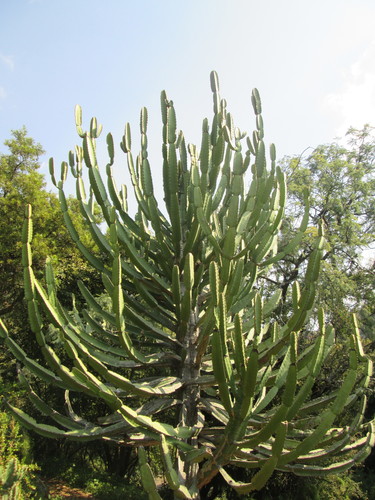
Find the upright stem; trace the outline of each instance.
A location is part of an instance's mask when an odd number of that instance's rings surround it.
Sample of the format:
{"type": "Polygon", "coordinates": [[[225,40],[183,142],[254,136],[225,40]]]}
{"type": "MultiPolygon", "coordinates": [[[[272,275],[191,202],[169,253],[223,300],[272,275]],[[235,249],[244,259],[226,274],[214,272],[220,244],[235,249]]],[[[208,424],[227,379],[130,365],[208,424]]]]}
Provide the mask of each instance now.
{"type": "MultiPolygon", "coordinates": [[[[180,419],[181,425],[197,428],[197,433],[187,441],[193,446],[197,447],[199,423],[200,417],[198,410],[198,404],[200,397],[200,388],[199,384],[194,382],[200,376],[200,363],[197,358],[197,343],[199,335],[199,329],[197,326],[198,313],[197,309],[191,312],[186,335],[184,341],[184,352],[185,356],[182,362],[181,377],[184,383],[182,394],[182,404],[180,414],[180,419]]],[[[182,481],[190,491],[196,490],[196,494],[193,498],[197,500],[201,499],[197,488],[199,465],[196,463],[190,463],[182,460],[178,456],[178,472],[182,481]]]]}

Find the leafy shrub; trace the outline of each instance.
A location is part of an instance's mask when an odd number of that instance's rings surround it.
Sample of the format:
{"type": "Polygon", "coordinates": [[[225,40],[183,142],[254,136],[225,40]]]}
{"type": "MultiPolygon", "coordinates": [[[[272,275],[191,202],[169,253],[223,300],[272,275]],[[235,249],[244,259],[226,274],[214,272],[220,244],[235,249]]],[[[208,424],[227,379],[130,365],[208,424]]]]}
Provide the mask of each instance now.
{"type": "Polygon", "coordinates": [[[38,468],[36,465],[28,463],[30,456],[30,444],[27,435],[22,432],[18,423],[6,413],[0,411],[0,495],[2,499],[22,499],[31,498],[36,495],[37,487],[37,478],[35,472],[38,468]]]}

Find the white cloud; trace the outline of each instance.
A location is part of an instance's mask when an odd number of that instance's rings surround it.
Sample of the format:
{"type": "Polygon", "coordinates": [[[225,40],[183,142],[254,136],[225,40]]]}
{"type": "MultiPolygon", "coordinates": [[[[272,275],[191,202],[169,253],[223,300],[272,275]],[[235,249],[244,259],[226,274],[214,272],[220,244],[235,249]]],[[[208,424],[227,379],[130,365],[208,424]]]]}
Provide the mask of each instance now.
{"type": "Polygon", "coordinates": [[[335,92],[327,95],[324,104],[325,109],[337,115],[338,126],[335,132],[338,136],[344,136],[350,126],[361,128],[365,124],[375,125],[375,39],[365,50],[344,76],[344,82],[342,88],[335,92]]]}
{"type": "Polygon", "coordinates": [[[0,54],[0,61],[2,61],[9,69],[13,71],[15,67],[15,64],[13,56],[7,56],[1,53],[0,54]]]}

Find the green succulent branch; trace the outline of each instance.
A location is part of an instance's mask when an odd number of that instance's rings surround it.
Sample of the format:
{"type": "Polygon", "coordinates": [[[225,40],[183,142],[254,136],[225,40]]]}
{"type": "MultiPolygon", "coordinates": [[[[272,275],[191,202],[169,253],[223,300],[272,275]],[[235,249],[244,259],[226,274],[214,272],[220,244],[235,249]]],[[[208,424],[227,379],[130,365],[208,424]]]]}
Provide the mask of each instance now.
{"type": "Polygon", "coordinates": [[[262,488],[275,469],[301,474],[318,475],[345,470],[366,457],[375,439],[374,421],[365,423],[366,389],[373,370],[369,358],[363,353],[358,327],[354,318],[348,370],[340,389],[324,397],[314,398],[313,385],[334,342],[334,330],[326,324],[322,308],[318,314],[319,327],[313,342],[301,351],[299,339],[313,309],[317,279],[325,241],[321,225],[302,283],[293,285],[293,310],[286,323],[279,324],[275,315],[282,290],[267,298],[259,284],[261,276],[272,276],[273,266],[298,246],[308,225],[308,204],[298,232],[282,249],[277,246],[287,198],[285,176],[277,166],[275,146],[270,146],[270,168],[267,167],[261,101],[257,89],[251,95],[257,126],[251,137],[236,128],[224,100],[220,98],[218,76],[211,73],[214,113],[211,128],[207,119],[203,120],[201,150],[192,145],[186,147],[184,135],[178,131],[173,103],[162,91],[161,106],[163,128],[162,173],[165,207],[156,200],[147,149],[147,110],[143,107],[140,120],[141,152],[134,160],[129,123],[126,127],[120,146],[125,153],[138,208],[135,217],[129,215],[125,187],[117,188],[113,175],[114,143],[111,134],[106,137],[109,159],[104,176],[97,163],[96,142],[102,128],[92,118],[89,131],[83,131],[81,107],[76,106],[76,127],[83,144],[69,154],[69,162],[62,164],[60,180],[56,180],[54,164],[50,161],[50,173],[58,192],[66,227],[87,261],[102,273],[104,300],[94,296],[83,283],[78,284],[86,307],[71,312],[64,310],[57,298],[51,263],[46,264],[46,290],[34,276],[32,264],[32,209],[28,207],[23,232],[23,257],[25,292],[30,323],[46,363],[42,364],[29,358],[0,322],[0,336],[25,369],[20,378],[29,391],[31,401],[50,424],[40,423],[16,407],[7,405],[23,425],[47,437],[83,440],[103,439],[138,448],[142,482],[151,499],[160,497],[143,447],[159,446],[168,484],[177,498],[200,499],[200,490],[219,474],[240,494],[262,488]],[[101,258],[93,254],[81,241],[70,216],[63,187],[69,169],[76,180],[77,197],[87,226],[101,253],[101,258]],[[50,407],[33,391],[30,373],[64,391],[65,415],[50,407]],[[79,394],[106,402],[108,412],[91,421],[76,413],[72,405],[79,394]],[[235,482],[226,471],[227,465],[258,469],[249,484],[235,482]],[[50,324],[59,331],[65,354],[63,360],[45,337],[50,324]],[[338,427],[339,415],[356,403],[358,408],[348,426],[338,427]],[[100,207],[109,230],[104,233],[94,217],[94,202],[100,207]],[[85,188],[83,169],[88,172],[89,190],[85,188]]]}

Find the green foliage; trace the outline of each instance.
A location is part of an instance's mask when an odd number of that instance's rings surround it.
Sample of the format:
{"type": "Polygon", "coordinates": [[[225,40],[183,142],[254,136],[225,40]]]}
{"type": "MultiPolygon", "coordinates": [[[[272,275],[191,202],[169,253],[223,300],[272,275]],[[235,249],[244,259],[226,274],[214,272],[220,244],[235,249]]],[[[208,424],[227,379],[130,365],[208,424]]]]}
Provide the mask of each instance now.
{"type": "Polygon", "coordinates": [[[94,495],[94,497],[103,500],[121,500],[125,498],[131,500],[146,500],[147,496],[140,489],[140,485],[125,485],[122,480],[121,482],[117,479],[106,476],[101,479],[96,477],[90,481],[86,483],[85,491],[94,495]]]}
{"type": "MultiPolygon", "coordinates": [[[[351,330],[351,313],[356,311],[360,319],[361,333],[365,350],[374,359],[373,320],[375,311],[373,247],[374,243],[375,147],[374,130],[367,125],[361,130],[349,129],[347,136],[347,146],[333,144],[316,147],[309,156],[286,158],[282,163],[287,174],[290,202],[287,206],[287,218],[282,230],[290,234],[294,227],[293,222],[303,215],[303,191],[307,186],[310,191],[310,204],[308,228],[298,251],[286,256],[278,265],[278,273],[274,278],[276,282],[270,288],[282,286],[284,290],[283,314],[287,315],[290,308],[291,300],[289,292],[292,277],[300,276],[303,272],[312,247],[313,236],[318,224],[319,219],[323,219],[326,232],[326,242],[317,289],[317,303],[325,308],[329,320],[335,328],[335,344],[315,383],[314,392],[318,397],[338,388],[347,369],[347,355],[351,330]]],[[[371,418],[374,414],[373,390],[371,382],[367,394],[368,398],[367,415],[371,418]]],[[[347,425],[349,416],[354,414],[357,409],[355,405],[346,410],[340,419],[340,425],[347,425]]],[[[305,325],[305,339],[314,337],[314,322],[305,325]]],[[[361,498],[367,494],[363,490],[361,498]]]]}
{"type": "MultiPolygon", "coordinates": [[[[44,178],[38,171],[40,164],[40,157],[44,152],[41,146],[28,136],[26,128],[12,132],[12,138],[4,142],[9,152],[0,154],[0,272],[1,276],[0,289],[0,314],[7,319],[7,323],[12,330],[14,338],[32,357],[38,357],[35,340],[28,326],[27,310],[24,299],[22,268],[22,246],[19,237],[23,222],[25,207],[28,203],[32,203],[37,213],[34,219],[33,267],[36,277],[43,279],[46,258],[49,254],[53,263],[57,288],[60,292],[60,299],[63,304],[72,307],[72,293],[78,293],[77,282],[78,278],[95,286],[99,278],[98,274],[87,264],[72,241],[64,224],[59,202],[56,195],[46,192],[44,178]]],[[[0,355],[0,366],[1,392],[14,393],[14,383],[17,378],[15,361],[4,350],[0,355]],[[6,386],[10,389],[5,391],[6,386]]],[[[67,202],[71,210],[77,229],[82,239],[91,250],[98,251],[84,226],[77,202],[74,198],[69,198],[67,202]]],[[[95,217],[99,217],[96,211],[95,217]]]]}
{"type": "MultiPolygon", "coordinates": [[[[245,500],[294,500],[298,497],[298,500],[334,500],[340,498],[351,500],[371,500],[374,496],[364,483],[365,477],[357,474],[364,467],[359,467],[355,471],[340,475],[334,474],[319,478],[309,477],[300,477],[276,471],[263,489],[252,494],[244,497],[245,500]]],[[[226,500],[236,500],[238,496],[229,490],[225,496],[226,500]]],[[[372,475],[368,480],[371,482],[372,475]]]]}
{"type": "MultiPolygon", "coordinates": [[[[214,113],[211,129],[207,119],[203,121],[200,151],[194,144],[186,147],[183,133],[178,131],[173,103],[162,91],[161,100],[163,129],[162,170],[165,208],[155,197],[147,149],[147,109],[142,109],[140,122],[141,150],[135,161],[132,155],[130,125],[126,125],[121,147],[126,156],[138,207],[135,217],[129,216],[125,188],[118,189],[113,176],[114,144],[110,133],[107,138],[109,160],[103,177],[97,161],[96,144],[101,128],[93,117],[87,132],[82,129],[82,111],[76,107],[76,127],[83,144],[69,154],[69,165],[77,185],[77,202],[92,240],[80,231],[63,188],[69,166],[62,163],[60,181],[56,180],[53,162],[49,164],[67,230],[80,252],[102,278],[102,294],[88,282],[79,281],[80,301],[70,312],[59,298],[51,260],[47,260],[44,280],[39,276],[32,250],[35,241],[31,208],[27,208],[22,235],[22,259],[25,294],[30,326],[42,355],[35,359],[14,340],[4,323],[0,321],[0,337],[25,369],[19,376],[41,418],[35,417],[11,404],[7,406],[22,424],[46,437],[83,441],[102,440],[137,449],[142,484],[150,499],[161,499],[146,449],[157,446],[168,486],[176,498],[197,499],[218,477],[241,495],[263,489],[275,470],[302,475],[322,476],[346,470],[367,457],[375,439],[374,421],[365,422],[366,393],[373,366],[363,351],[357,321],[352,317],[345,368],[339,384],[317,395],[316,382],[334,347],[334,329],[326,322],[324,310],[320,307],[308,340],[304,334],[310,325],[321,265],[336,240],[323,212],[311,228],[307,193],[296,188],[296,217],[300,224],[288,242],[283,221],[286,209],[286,177],[276,165],[275,146],[270,146],[270,167],[267,163],[261,103],[257,89],[251,94],[257,127],[250,138],[235,127],[225,101],[220,98],[217,74],[211,73],[214,113]],[[61,392],[62,398],[56,406],[46,402],[36,390],[35,378],[61,392]],[[278,281],[279,272],[293,255],[301,265],[290,264],[288,280],[278,281]],[[248,482],[234,479],[233,468],[251,470],[248,482]],[[95,203],[100,209],[108,231],[102,229],[95,212],[95,203]],[[86,168],[90,187],[86,190],[82,168],[86,168]],[[303,195],[306,207],[302,210],[298,203],[303,195]],[[100,252],[95,252],[89,241],[93,241],[100,252]]],[[[290,216],[285,225],[293,226],[290,216]]]]}
{"type": "Polygon", "coordinates": [[[35,144],[33,140],[27,137],[26,128],[12,132],[13,139],[4,142],[9,150],[9,154],[1,154],[0,159],[0,219],[1,223],[0,240],[0,273],[2,277],[0,287],[2,299],[1,308],[2,314],[13,309],[14,305],[19,302],[23,295],[22,286],[21,259],[21,247],[19,235],[23,220],[25,204],[32,203],[40,209],[40,213],[34,222],[39,229],[41,219],[49,202],[47,193],[43,191],[44,183],[43,176],[36,171],[39,167],[38,160],[43,151],[39,144],[35,144]]]}
{"type": "MultiPolygon", "coordinates": [[[[103,461],[96,456],[91,454],[85,450],[71,448],[65,451],[65,456],[54,456],[46,457],[45,463],[41,464],[44,476],[49,484],[50,478],[54,478],[58,475],[58,482],[70,488],[77,488],[91,494],[98,500],[119,500],[125,498],[142,500],[148,497],[142,492],[140,485],[139,476],[136,472],[124,479],[121,475],[109,473],[103,461]]],[[[57,497],[53,496],[53,500],[57,497]]]]}
{"type": "Polygon", "coordinates": [[[340,498],[347,500],[354,500],[356,499],[361,500],[365,499],[364,493],[359,484],[358,484],[349,476],[343,476],[334,475],[332,476],[324,479],[324,480],[317,484],[317,498],[320,499],[334,500],[340,498]]]}
{"type": "Polygon", "coordinates": [[[36,477],[35,472],[37,468],[35,465],[28,463],[30,447],[27,436],[22,432],[18,423],[6,413],[0,411],[0,495],[3,500],[20,500],[33,497],[36,490],[36,477]]]}
{"type": "MultiPolygon", "coordinates": [[[[56,286],[60,293],[60,299],[65,306],[72,307],[72,293],[78,293],[77,282],[78,278],[95,286],[98,281],[98,274],[87,264],[72,241],[64,224],[59,202],[56,195],[46,192],[44,178],[38,171],[40,167],[40,157],[44,152],[41,146],[28,136],[26,128],[11,132],[11,138],[4,143],[8,151],[0,154],[0,270],[1,277],[0,288],[0,314],[6,318],[14,339],[27,351],[30,356],[38,358],[37,344],[32,333],[28,327],[27,310],[24,300],[22,269],[22,245],[19,238],[24,218],[25,205],[32,203],[37,212],[34,222],[35,237],[33,245],[33,262],[35,275],[43,279],[46,258],[49,254],[54,265],[56,286]]],[[[8,398],[13,404],[25,406],[25,393],[17,384],[17,362],[5,349],[0,352],[0,397],[8,398]]],[[[84,226],[77,202],[74,198],[68,198],[68,203],[79,234],[88,247],[97,252],[92,239],[84,226]]],[[[29,476],[28,466],[22,462],[17,462],[17,468],[26,480],[29,476]]],[[[48,400],[53,401],[54,397],[51,388],[41,388],[48,400]]],[[[96,210],[95,216],[100,223],[100,216],[96,210]]]]}
{"type": "Polygon", "coordinates": [[[284,159],[283,165],[287,175],[290,202],[287,206],[287,218],[284,230],[290,232],[293,228],[293,220],[297,220],[303,215],[303,189],[310,189],[310,205],[308,230],[299,250],[280,263],[277,282],[286,288],[291,285],[290,278],[302,273],[307,258],[311,254],[313,235],[321,219],[326,229],[326,243],[317,291],[318,302],[326,308],[330,320],[341,339],[346,339],[350,331],[348,319],[352,311],[357,311],[361,318],[363,335],[373,338],[371,320],[375,311],[374,278],[373,268],[374,262],[371,250],[375,241],[375,140],[372,128],[367,125],[361,130],[350,129],[347,135],[348,148],[337,144],[319,146],[306,158],[295,157],[284,159]]]}
{"type": "MultiPolygon", "coordinates": [[[[0,285],[0,315],[11,313],[10,319],[13,323],[17,320],[24,327],[26,318],[22,303],[23,293],[20,232],[23,224],[25,206],[31,203],[35,209],[34,226],[35,236],[33,244],[33,263],[35,275],[42,276],[46,259],[49,254],[54,262],[57,285],[67,293],[77,292],[75,284],[79,276],[91,280],[95,279],[95,275],[84,260],[71,240],[64,224],[57,196],[46,191],[43,175],[38,172],[41,156],[44,152],[40,144],[35,143],[33,139],[27,136],[26,128],[12,131],[12,139],[4,141],[9,153],[0,154],[0,271],[2,278],[0,285]]],[[[77,202],[74,198],[69,198],[67,202],[72,213],[73,219],[81,238],[90,249],[95,249],[94,245],[83,225],[77,202]]]]}

